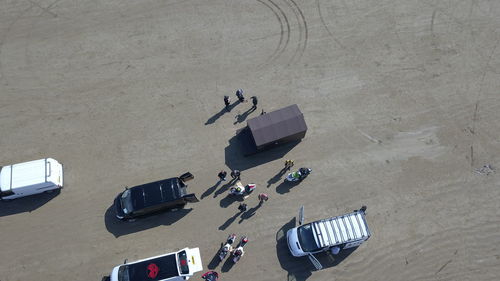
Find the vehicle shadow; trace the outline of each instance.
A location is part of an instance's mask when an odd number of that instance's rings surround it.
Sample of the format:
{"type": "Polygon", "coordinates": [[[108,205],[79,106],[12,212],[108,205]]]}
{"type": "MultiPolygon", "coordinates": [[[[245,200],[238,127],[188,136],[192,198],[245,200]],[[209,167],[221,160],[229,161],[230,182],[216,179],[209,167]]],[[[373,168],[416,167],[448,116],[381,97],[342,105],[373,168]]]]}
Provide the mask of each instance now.
{"type": "Polygon", "coordinates": [[[314,268],[310,262],[307,257],[301,257],[297,258],[292,256],[289,251],[286,239],[286,234],[288,230],[294,228],[296,225],[296,219],[295,217],[281,227],[276,234],[276,251],[277,257],[281,267],[287,272],[287,278],[285,279],[290,281],[294,280],[299,281],[303,281],[310,277],[314,268]]]}
{"type": "Polygon", "coordinates": [[[237,213],[231,217],[223,224],[217,229],[222,230],[228,229],[227,228],[228,226],[232,224],[241,213],[242,212],[239,212],[237,213]]]}
{"type": "Polygon", "coordinates": [[[170,225],[176,222],[184,217],[192,211],[192,209],[181,209],[177,211],[161,213],[145,217],[141,217],[132,222],[118,220],[115,216],[114,207],[113,205],[107,209],[104,217],[106,229],[112,234],[116,237],[118,237],[156,227],[163,225],[170,225]]]}
{"type": "Polygon", "coordinates": [[[300,181],[295,182],[291,182],[283,181],[276,187],[276,192],[280,194],[284,194],[290,192],[291,189],[296,186],[300,184],[300,181]]]}
{"type": "MultiPolygon", "coordinates": [[[[212,259],[208,265],[207,264],[208,269],[212,270],[216,268],[221,262],[220,258],[219,257],[219,252],[223,246],[223,244],[222,242],[218,251],[217,251],[212,259]]],[[[230,255],[230,253],[227,254],[230,255]]]]}
{"type": "Polygon", "coordinates": [[[227,167],[231,170],[238,170],[243,171],[256,166],[282,158],[285,155],[293,149],[301,141],[295,141],[278,146],[253,155],[245,156],[244,153],[244,147],[240,139],[237,131],[236,135],[229,139],[229,144],[225,148],[225,163],[227,167]]]}
{"type": "Polygon", "coordinates": [[[240,202],[244,201],[243,197],[239,196],[233,195],[228,194],[227,196],[220,200],[220,205],[222,208],[226,208],[228,207],[235,202],[240,202]]]}
{"type": "MultiPolygon", "coordinates": [[[[292,281],[304,281],[308,279],[316,269],[312,264],[307,257],[293,257],[289,251],[286,239],[286,234],[288,230],[294,228],[296,225],[296,219],[293,218],[279,229],[276,235],[276,249],[277,257],[282,268],[287,271],[287,280],[292,281]]],[[[315,254],[316,259],[320,262],[324,269],[336,266],[355,251],[357,247],[348,249],[344,250],[341,250],[338,255],[333,255],[328,252],[317,254],[315,254]]]]}
{"type": "Polygon", "coordinates": [[[0,217],[8,216],[20,213],[27,212],[31,212],[41,207],[60,194],[60,188],[51,193],[45,193],[24,197],[15,199],[10,201],[4,200],[0,201],[0,217]]]}
{"type": "Polygon", "coordinates": [[[218,181],[216,184],[209,188],[202,194],[200,199],[202,199],[208,196],[214,192],[217,188],[220,185],[221,181],[218,181]]]}
{"type": "Polygon", "coordinates": [[[231,104],[226,108],[227,107],[222,108],[219,112],[215,114],[206,121],[205,125],[213,124],[216,121],[222,116],[226,113],[230,112],[233,108],[237,106],[240,102],[238,99],[237,101],[231,104]]]}

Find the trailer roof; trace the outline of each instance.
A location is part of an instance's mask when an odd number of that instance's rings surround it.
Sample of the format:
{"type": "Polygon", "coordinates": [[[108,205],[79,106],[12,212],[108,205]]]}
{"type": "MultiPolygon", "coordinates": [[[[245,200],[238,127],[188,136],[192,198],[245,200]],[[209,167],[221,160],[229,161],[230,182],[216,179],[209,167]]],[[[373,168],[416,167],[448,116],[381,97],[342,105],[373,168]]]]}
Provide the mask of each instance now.
{"type": "Polygon", "coordinates": [[[128,267],[130,279],[132,281],[162,280],[174,277],[179,275],[178,267],[177,266],[176,253],[172,253],[172,254],[151,259],[149,259],[139,262],[127,265],[128,267]],[[150,275],[152,270],[154,271],[153,275],[150,275]]]}
{"type": "Polygon", "coordinates": [[[371,235],[367,224],[366,223],[364,212],[358,211],[355,212],[311,223],[312,225],[315,242],[321,248],[334,246],[362,239],[366,240],[371,235]]]}
{"type": "Polygon", "coordinates": [[[257,147],[276,141],[285,137],[293,135],[308,130],[302,113],[296,104],[284,108],[258,116],[247,121],[247,124],[251,131],[254,140],[257,147]]]}
{"type": "Polygon", "coordinates": [[[3,167],[0,172],[0,185],[1,191],[6,191],[17,188],[46,182],[46,177],[47,173],[46,168],[46,163],[47,159],[41,159],[32,161],[16,164],[3,167]]]}

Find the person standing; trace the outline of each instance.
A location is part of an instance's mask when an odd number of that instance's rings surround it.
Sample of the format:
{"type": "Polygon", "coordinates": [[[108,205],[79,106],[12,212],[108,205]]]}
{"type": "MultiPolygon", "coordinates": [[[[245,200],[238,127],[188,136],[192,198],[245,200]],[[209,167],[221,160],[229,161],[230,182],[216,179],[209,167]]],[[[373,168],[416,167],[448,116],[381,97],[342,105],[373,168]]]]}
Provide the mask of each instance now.
{"type": "Polygon", "coordinates": [[[226,110],[229,110],[230,101],[230,97],[226,95],[224,97],[224,102],[226,110]]]}
{"type": "Polygon", "coordinates": [[[247,209],[247,204],[243,203],[240,203],[239,208],[238,206],[238,210],[242,213],[246,211],[247,209]]]}
{"type": "Polygon", "coordinates": [[[252,109],[255,110],[257,109],[258,100],[256,96],[253,96],[251,97],[252,101],[252,105],[253,103],[252,109]]]}
{"type": "Polygon", "coordinates": [[[269,196],[265,193],[261,193],[258,195],[259,205],[261,205],[265,202],[263,201],[267,201],[269,198],[269,196]]]}
{"type": "Polygon", "coordinates": [[[218,176],[221,182],[222,181],[226,181],[227,172],[223,170],[221,170],[218,175],[218,176]]]}
{"type": "Polygon", "coordinates": [[[243,95],[243,91],[242,89],[238,89],[236,92],[236,95],[238,99],[240,102],[244,102],[245,100],[244,96],[243,95]]]}
{"type": "Polygon", "coordinates": [[[285,160],[285,170],[290,170],[293,165],[294,165],[294,161],[292,160],[285,160]]]}
{"type": "Polygon", "coordinates": [[[202,275],[202,279],[206,280],[207,281],[217,281],[219,276],[219,274],[215,271],[209,271],[207,272],[202,275]]]}
{"type": "Polygon", "coordinates": [[[238,170],[236,169],[231,172],[231,176],[233,180],[240,180],[240,178],[241,172],[238,170]]]}

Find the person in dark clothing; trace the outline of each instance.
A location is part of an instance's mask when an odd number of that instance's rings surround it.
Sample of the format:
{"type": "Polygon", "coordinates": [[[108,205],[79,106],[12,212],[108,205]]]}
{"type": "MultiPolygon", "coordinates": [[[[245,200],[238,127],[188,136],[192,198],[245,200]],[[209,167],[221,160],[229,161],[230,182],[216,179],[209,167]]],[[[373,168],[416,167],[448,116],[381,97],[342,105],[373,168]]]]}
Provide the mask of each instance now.
{"type": "Polygon", "coordinates": [[[251,97],[253,106],[252,107],[253,110],[256,110],[258,102],[258,100],[256,96],[253,96],[251,97]]]}
{"type": "Polygon", "coordinates": [[[230,101],[230,97],[226,95],[224,96],[224,100],[225,108],[228,109],[229,109],[230,101]]]}
{"type": "Polygon", "coordinates": [[[221,170],[218,175],[218,176],[220,179],[220,181],[226,181],[227,172],[223,170],[221,170]]]}
{"type": "Polygon", "coordinates": [[[247,204],[243,203],[240,203],[239,207],[238,208],[239,211],[241,212],[245,212],[247,209],[247,204]]]}
{"type": "Polygon", "coordinates": [[[213,271],[209,271],[207,272],[202,275],[202,279],[206,280],[207,281],[217,281],[219,276],[219,274],[217,272],[213,271]]]}
{"type": "Polygon", "coordinates": [[[238,89],[236,92],[236,95],[238,99],[240,102],[244,102],[245,100],[244,96],[243,95],[243,91],[242,89],[238,89]]]}
{"type": "Polygon", "coordinates": [[[240,178],[241,172],[238,170],[233,170],[231,173],[231,178],[232,176],[233,180],[240,180],[240,178]]]}

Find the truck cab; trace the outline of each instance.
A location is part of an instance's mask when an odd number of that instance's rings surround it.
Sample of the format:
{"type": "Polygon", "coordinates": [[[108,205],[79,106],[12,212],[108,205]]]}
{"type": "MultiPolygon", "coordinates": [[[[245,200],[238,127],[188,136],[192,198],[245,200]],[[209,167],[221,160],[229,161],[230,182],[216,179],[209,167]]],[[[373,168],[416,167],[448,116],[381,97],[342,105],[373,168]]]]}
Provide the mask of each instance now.
{"type": "Polygon", "coordinates": [[[366,222],[365,213],[366,207],[363,207],[359,210],[346,214],[316,221],[309,223],[303,225],[304,211],[304,207],[302,206],[299,213],[299,222],[300,226],[290,229],[287,233],[287,241],[288,247],[292,255],[296,257],[308,256],[316,267],[320,270],[321,266],[313,255],[321,252],[330,251],[334,254],[338,254],[340,250],[346,249],[358,246],[370,238],[371,234],[366,222]]]}
{"type": "Polygon", "coordinates": [[[173,281],[188,280],[194,273],[203,270],[199,248],[185,248],[179,251],[140,260],[135,262],[123,264],[115,267],[112,271],[110,278],[111,281],[173,281]]]}

